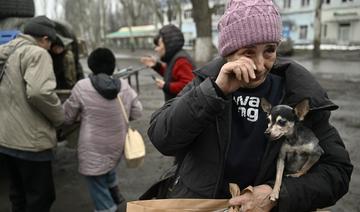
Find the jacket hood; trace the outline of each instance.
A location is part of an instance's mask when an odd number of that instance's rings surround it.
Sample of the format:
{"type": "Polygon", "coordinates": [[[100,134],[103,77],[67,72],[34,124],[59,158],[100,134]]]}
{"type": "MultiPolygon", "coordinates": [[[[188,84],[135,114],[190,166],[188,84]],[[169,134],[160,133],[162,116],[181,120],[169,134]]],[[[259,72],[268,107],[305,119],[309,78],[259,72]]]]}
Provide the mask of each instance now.
{"type": "Polygon", "coordinates": [[[163,61],[168,63],[177,52],[181,50],[184,44],[184,36],[180,29],[175,26],[171,24],[167,25],[166,25],[160,29],[159,33],[160,37],[162,37],[165,47],[165,55],[160,59],[163,61]]]}
{"type": "Polygon", "coordinates": [[[309,71],[299,64],[289,59],[282,58],[278,58],[273,67],[271,73],[281,76],[285,79],[285,95],[283,103],[294,107],[297,103],[306,98],[309,98],[310,102],[310,110],[322,110],[320,109],[335,110],[339,107],[331,101],[328,96],[325,90],[321,86],[315,79],[309,71]]]}
{"type": "MultiPolygon", "coordinates": [[[[310,110],[335,110],[339,107],[331,101],[328,97],[327,93],[315,79],[310,72],[303,67],[297,63],[289,59],[278,57],[270,73],[278,75],[285,79],[285,95],[282,104],[286,104],[292,106],[294,106],[303,99],[308,98],[310,102],[310,110]]],[[[212,61],[207,64],[201,68],[194,71],[196,75],[204,79],[208,77],[212,78],[216,78],[221,68],[226,62],[225,58],[221,57],[217,57],[212,61]]]]}
{"type": "Polygon", "coordinates": [[[73,39],[66,37],[63,36],[59,34],[56,34],[56,40],[51,44],[56,45],[58,45],[64,47],[68,47],[73,41],[73,39]]]}
{"type": "Polygon", "coordinates": [[[115,99],[117,95],[120,90],[121,86],[121,83],[119,79],[115,79],[108,75],[101,73],[96,75],[91,75],[89,76],[91,83],[97,92],[103,97],[109,100],[115,99]]]}

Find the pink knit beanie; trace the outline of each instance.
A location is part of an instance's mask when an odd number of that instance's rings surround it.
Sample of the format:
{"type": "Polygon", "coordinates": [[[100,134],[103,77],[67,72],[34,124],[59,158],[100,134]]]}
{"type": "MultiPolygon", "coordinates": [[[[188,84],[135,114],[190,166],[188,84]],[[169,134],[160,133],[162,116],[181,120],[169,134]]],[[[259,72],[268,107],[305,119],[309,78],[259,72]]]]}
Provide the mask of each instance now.
{"type": "Polygon", "coordinates": [[[281,40],[282,24],[278,10],[271,0],[229,0],[224,14],[220,19],[218,25],[218,48],[221,56],[226,56],[243,47],[255,44],[271,42],[278,42],[281,40]]]}

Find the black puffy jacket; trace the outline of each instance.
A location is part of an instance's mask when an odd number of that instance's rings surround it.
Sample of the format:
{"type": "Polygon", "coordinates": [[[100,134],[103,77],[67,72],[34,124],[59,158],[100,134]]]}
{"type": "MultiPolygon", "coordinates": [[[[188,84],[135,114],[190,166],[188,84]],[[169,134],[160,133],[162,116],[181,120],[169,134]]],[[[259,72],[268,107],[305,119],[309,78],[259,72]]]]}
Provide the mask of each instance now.
{"type": "MultiPolygon", "coordinates": [[[[168,102],[160,109],[153,114],[148,132],[151,141],[160,152],[166,155],[183,155],[183,161],[178,171],[179,179],[169,197],[202,198],[224,198],[219,192],[222,180],[227,149],[230,143],[231,129],[231,98],[225,99],[218,96],[212,83],[209,78],[216,78],[220,69],[225,62],[223,58],[219,58],[195,72],[197,77],[174,99],[168,102]]],[[[283,103],[293,106],[305,97],[310,98],[310,111],[305,119],[305,125],[312,129],[319,140],[321,146],[325,152],[317,163],[307,174],[300,178],[284,178],[280,193],[280,198],[276,207],[272,211],[308,211],[331,206],[347,192],[353,167],[350,161],[349,156],[337,131],[329,122],[330,111],[339,108],[329,100],[325,91],[306,69],[292,61],[278,58],[271,72],[284,78],[285,85],[283,103]]],[[[255,181],[254,186],[262,184],[272,184],[275,178],[277,157],[282,142],[269,142],[264,153],[260,170],[255,181]]]]}

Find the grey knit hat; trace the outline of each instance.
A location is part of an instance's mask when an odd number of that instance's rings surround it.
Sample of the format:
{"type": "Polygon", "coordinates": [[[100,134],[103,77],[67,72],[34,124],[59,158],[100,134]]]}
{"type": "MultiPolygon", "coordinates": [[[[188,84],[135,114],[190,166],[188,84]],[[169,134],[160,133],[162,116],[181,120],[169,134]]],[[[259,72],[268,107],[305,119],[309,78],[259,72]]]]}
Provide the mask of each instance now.
{"type": "Polygon", "coordinates": [[[38,37],[48,36],[51,41],[55,41],[56,39],[55,23],[45,16],[38,16],[28,20],[25,24],[23,33],[38,37]]]}

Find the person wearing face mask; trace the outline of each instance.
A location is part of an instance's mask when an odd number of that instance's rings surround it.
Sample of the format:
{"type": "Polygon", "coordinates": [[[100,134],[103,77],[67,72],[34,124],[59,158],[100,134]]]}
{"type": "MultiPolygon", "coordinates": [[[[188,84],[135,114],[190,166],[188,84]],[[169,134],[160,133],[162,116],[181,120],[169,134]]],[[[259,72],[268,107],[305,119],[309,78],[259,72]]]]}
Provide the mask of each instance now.
{"type": "Polygon", "coordinates": [[[184,44],[184,38],[183,34],[180,29],[170,23],[169,25],[166,25],[159,30],[159,34],[154,38],[155,50],[162,62],[157,61],[154,57],[147,56],[145,57],[141,57],[140,61],[148,67],[153,69],[163,77],[163,79],[155,78],[155,82],[158,88],[163,90],[165,99],[165,101],[169,100],[174,97],[183,89],[186,84],[192,80],[194,76],[192,72],[195,68],[195,64],[192,59],[186,51],[182,49],[184,44]]]}
{"type": "Polygon", "coordinates": [[[218,47],[220,56],[194,72],[196,76],[194,80],[186,86],[178,96],[170,101],[152,115],[148,132],[150,140],[159,151],[165,155],[182,155],[177,171],[176,179],[171,190],[167,195],[168,198],[230,198],[229,183],[236,183],[242,190],[249,186],[253,186],[253,192],[245,191],[240,196],[229,199],[230,205],[239,205],[242,211],[262,210],[267,211],[310,211],[330,206],[336,203],[348,190],[351,173],[353,168],[343,142],[335,128],[329,123],[330,111],[339,108],[328,97],[326,92],[305,68],[289,59],[277,58],[276,52],[281,38],[282,24],[278,10],[271,0],[229,0],[224,14],[220,19],[218,25],[219,38],[218,47]],[[272,105],[283,104],[293,106],[305,98],[310,100],[310,111],[303,121],[315,134],[325,152],[318,162],[305,175],[298,178],[284,177],[278,200],[273,202],[269,198],[276,176],[276,162],[282,142],[269,141],[264,133],[267,127],[266,113],[261,109],[260,101],[262,97],[270,101],[272,105]]]}

